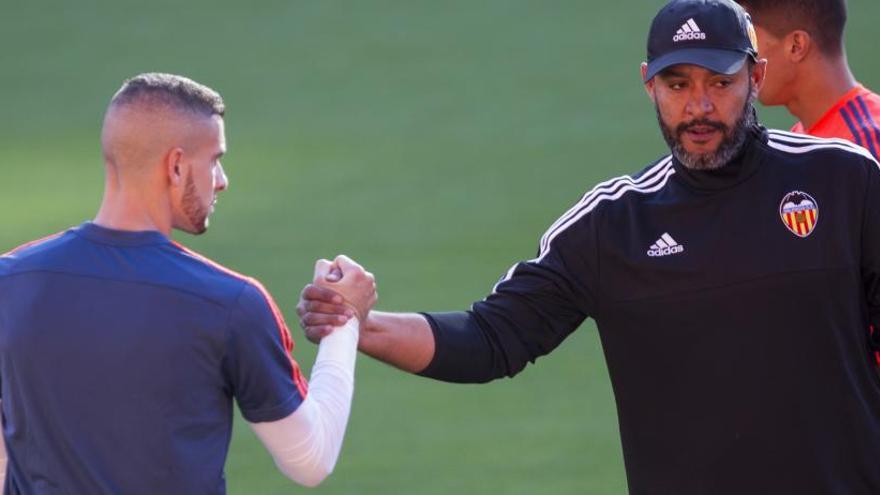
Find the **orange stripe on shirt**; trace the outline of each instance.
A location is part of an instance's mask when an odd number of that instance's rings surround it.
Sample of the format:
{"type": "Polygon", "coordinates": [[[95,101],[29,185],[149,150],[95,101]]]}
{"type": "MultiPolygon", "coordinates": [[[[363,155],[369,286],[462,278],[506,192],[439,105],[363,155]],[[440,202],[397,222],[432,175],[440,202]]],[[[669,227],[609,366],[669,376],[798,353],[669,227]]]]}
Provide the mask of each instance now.
{"type": "Polygon", "coordinates": [[[28,242],[17,247],[1,255],[0,257],[10,256],[18,252],[23,250],[51,240],[56,238],[60,236],[66,232],[66,230],[60,232],[46,236],[42,238],[28,242]]]}
{"type": "Polygon", "coordinates": [[[271,310],[276,322],[281,340],[287,356],[292,368],[292,377],[297,388],[301,396],[305,398],[308,392],[308,384],[302,373],[298,364],[291,354],[295,346],[294,342],[281,312],[268,290],[257,280],[230,269],[188,248],[177,242],[172,240],[172,244],[188,254],[225,273],[252,285],[261,293],[271,310]]]}

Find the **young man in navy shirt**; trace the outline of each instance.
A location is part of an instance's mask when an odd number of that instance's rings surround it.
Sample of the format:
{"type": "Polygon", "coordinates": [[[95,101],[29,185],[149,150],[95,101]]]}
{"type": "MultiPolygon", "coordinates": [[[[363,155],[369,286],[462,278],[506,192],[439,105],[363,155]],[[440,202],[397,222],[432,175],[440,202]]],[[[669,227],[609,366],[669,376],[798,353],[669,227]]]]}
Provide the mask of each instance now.
{"type": "MultiPolygon", "coordinates": [[[[230,440],[234,399],[281,469],[290,479],[314,487],[332,471],[339,453],[350,408],[359,319],[376,298],[371,276],[342,257],[340,286],[357,287],[368,296],[349,303],[351,320],[321,344],[313,371],[311,389],[290,354],[293,343],[278,306],[259,282],[223,267],[169,239],[173,228],[197,235],[205,232],[218,195],[229,186],[220,160],[226,150],[223,99],[213,90],[181,76],[151,73],[128,79],[108,106],[101,136],[106,172],[105,195],[95,220],[18,248],[0,258],[0,405],[4,424],[0,445],[0,475],[6,494],[56,493],[193,494],[226,492],[223,468],[230,440]]],[[[316,268],[316,276],[328,275],[330,263],[321,261],[316,268]]]]}

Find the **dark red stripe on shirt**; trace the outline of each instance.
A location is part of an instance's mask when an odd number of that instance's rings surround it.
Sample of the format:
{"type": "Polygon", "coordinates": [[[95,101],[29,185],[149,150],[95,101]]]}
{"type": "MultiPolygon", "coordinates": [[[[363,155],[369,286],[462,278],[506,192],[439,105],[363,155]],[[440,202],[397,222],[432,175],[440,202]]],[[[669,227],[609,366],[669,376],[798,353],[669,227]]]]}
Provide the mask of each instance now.
{"type": "MultiPolygon", "coordinates": [[[[873,136],[874,142],[878,149],[880,149],[880,126],[878,126],[871,113],[866,103],[860,94],[855,98],[867,121],[868,128],[873,131],[873,136]]],[[[880,157],[875,152],[874,157],[880,159],[880,157]]]]}
{"type": "Polygon", "coordinates": [[[281,312],[271,295],[259,281],[230,269],[204,256],[189,249],[175,241],[171,241],[171,243],[186,253],[215,268],[233,277],[241,280],[255,287],[261,294],[272,312],[276,322],[280,337],[288,359],[292,368],[292,378],[301,396],[305,398],[308,391],[308,386],[307,382],[302,374],[298,364],[292,356],[291,353],[295,345],[285,321],[281,312]]]}
{"type": "Polygon", "coordinates": [[[28,242],[17,247],[1,255],[0,257],[10,256],[14,254],[23,250],[51,240],[56,238],[62,235],[66,231],[62,231],[39,239],[28,242]]]}
{"type": "Polygon", "coordinates": [[[867,122],[864,118],[854,102],[850,100],[847,105],[858,123],[858,127],[863,133],[867,146],[866,146],[873,156],[878,156],[877,149],[872,136],[869,131],[869,127],[867,122]]]}
{"type": "Polygon", "coordinates": [[[863,143],[861,137],[855,124],[852,117],[848,113],[846,107],[842,107],[838,110],[847,125],[853,137],[854,142],[859,146],[863,146],[863,143]]]}

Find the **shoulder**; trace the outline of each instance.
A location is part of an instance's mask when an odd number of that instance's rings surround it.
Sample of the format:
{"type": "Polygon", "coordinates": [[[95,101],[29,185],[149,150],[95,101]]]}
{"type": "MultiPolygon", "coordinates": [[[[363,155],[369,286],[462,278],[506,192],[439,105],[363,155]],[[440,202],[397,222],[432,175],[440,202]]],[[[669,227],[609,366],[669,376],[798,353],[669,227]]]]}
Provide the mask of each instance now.
{"type": "Polygon", "coordinates": [[[210,298],[222,300],[228,305],[238,306],[248,312],[261,311],[267,311],[274,312],[276,307],[275,303],[268,291],[256,278],[240,273],[213,260],[172,240],[171,245],[176,251],[190,276],[190,283],[197,286],[195,290],[209,296],[210,298]]]}
{"type": "Polygon", "coordinates": [[[60,232],[25,243],[12,249],[7,252],[0,254],[0,275],[7,274],[20,267],[36,263],[55,252],[69,243],[73,238],[68,229],[60,232]]]}
{"type": "Polygon", "coordinates": [[[655,161],[637,173],[613,178],[600,183],[584,194],[579,202],[568,212],[577,211],[581,215],[591,212],[598,208],[609,206],[618,202],[623,198],[637,197],[656,192],[665,187],[669,179],[675,172],[670,154],[655,161]]]}
{"type": "Polygon", "coordinates": [[[627,199],[657,192],[665,187],[670,176],[675,174],[671,155],[667,155],[653,162],[638,173],[616,177],[600,183],[585,193],[577,203],[569,209],[552,224],[542,237],[540,247],[542,252],[549,248],[550,243],[563,233],[572,231],[571,227],[577,224],[582,224],[595,216],[597,210],[621,203],[627,199]]]}
{"type": "Polygon", "coordinates": [[[857,102],[861,105],[864,105],[873,117],[876,122],[880,116],[880,95],[866,88],[858,94],[856,98],[857,102]]]}
{"type": "Polygon", "coordinates": [[[777,130],[768,130],[767,146],[778,156],[795,163],[802,163],[816,161],[830,163],[831,159],[836,166],[847,163],[862,164],[867,161],[876,165],[877,161],[868,150],[847,140],[838,138],[822,138],[777,130]]]}
{"type": "Polygon", "coordinates": [[[186,275],[185,280],[189,290],[200,294],[211,299],[221,301],[226,305],[235,305],[245,292],[253,294],[259,284],[255,279],[225,266],[208,257],[188,248],[177,242],[171,240],[170,247],[176,259],[177,269],[186,275]]]}

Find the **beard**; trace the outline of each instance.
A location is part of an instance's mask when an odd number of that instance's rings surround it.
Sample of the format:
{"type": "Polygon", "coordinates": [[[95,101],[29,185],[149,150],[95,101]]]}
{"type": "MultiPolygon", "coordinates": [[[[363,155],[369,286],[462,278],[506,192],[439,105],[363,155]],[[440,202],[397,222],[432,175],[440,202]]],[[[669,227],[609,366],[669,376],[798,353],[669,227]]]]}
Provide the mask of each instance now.
{"type": "Polygon", "coordinates": [[[665,124],[660,113],[659,106],[655,104],[658,122],[664,139],[670,148],[674,156],[688,169],[705,171],[718,169],[728,164],[739,152],[745,143],[750,128],[756,124],[754,101],[755,97],[750,83],[749,95],[739,115],[732,128],[721,122],[702,118],[679,124],[675,129],[665,124]],[[722,133],[722,140],[715,151],[701,153],[694,153],[687,151],[682,142],[681,136],[693,126],[703,126],[715,128],[722,133]]]}
{"type": "Polygon", "coordinates": [[[208,209],[202,204],[191,173],[187,175],[182,202],[182,208],[192,230],[187,229],[188,232],[194,235],[200,235],[207,231],[208,225],[208,209]]]}

